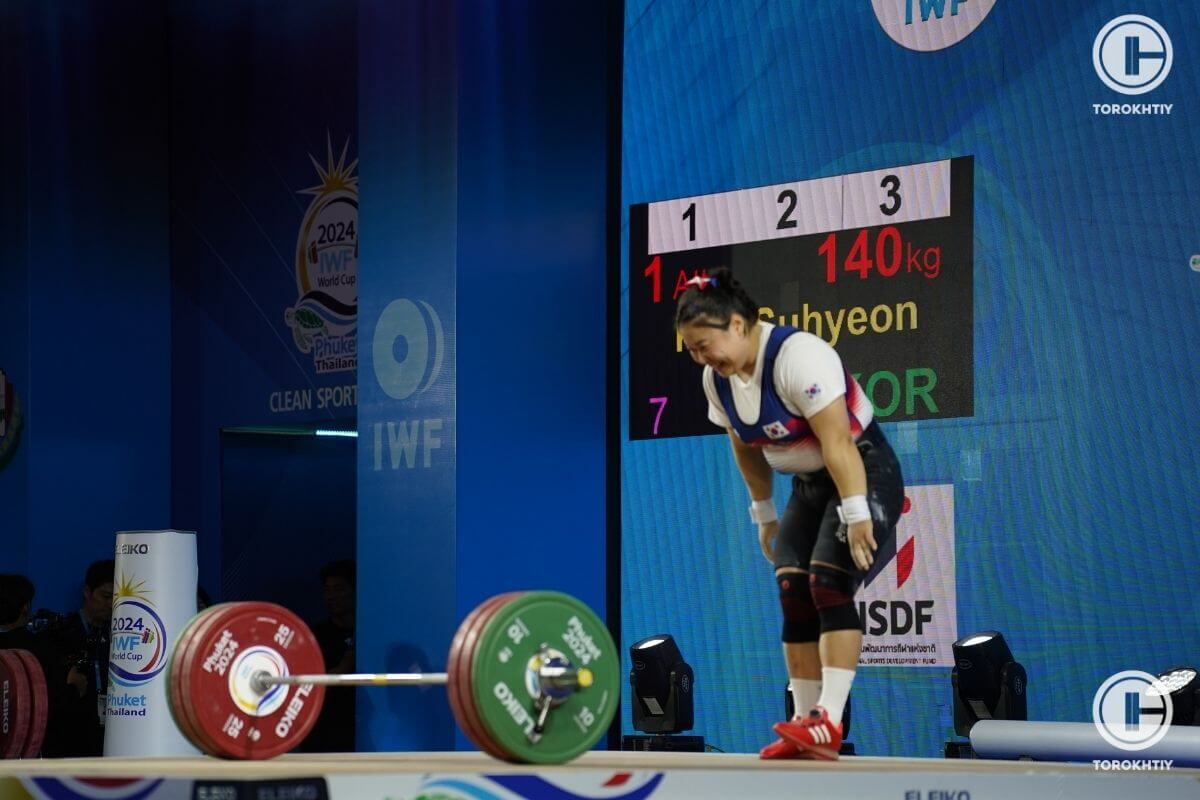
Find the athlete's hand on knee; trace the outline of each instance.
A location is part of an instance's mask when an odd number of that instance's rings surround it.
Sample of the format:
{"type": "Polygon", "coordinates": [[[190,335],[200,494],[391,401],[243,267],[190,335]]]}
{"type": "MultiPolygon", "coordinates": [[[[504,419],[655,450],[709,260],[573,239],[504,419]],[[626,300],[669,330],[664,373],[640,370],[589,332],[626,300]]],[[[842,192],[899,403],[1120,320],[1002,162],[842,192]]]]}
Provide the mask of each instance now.
{"type": "Polygon", "coordinates": [[[779,524],[777,520],[771,522],[759,524],[759,539],[760,547],[764,556],[770,563],[774,564],[774,545],[778,532],[779,524]]]}
{"type": "Polygon", "coordinates": [[[847,540],[852,558],[857,567],[862,570],[868,570],[872,565],[877,544],[873,535],[873,524],[871,520],[862,520],[848,525],[847,540]]]}

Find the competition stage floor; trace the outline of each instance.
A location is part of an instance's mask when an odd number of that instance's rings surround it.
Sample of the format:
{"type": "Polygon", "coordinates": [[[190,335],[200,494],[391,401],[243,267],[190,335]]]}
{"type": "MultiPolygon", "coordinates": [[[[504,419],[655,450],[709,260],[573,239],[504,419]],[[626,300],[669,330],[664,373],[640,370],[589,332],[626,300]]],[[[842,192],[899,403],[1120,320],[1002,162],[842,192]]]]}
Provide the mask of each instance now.
{"type": "Polygon", "coordinates": [[[594,751],[565,765],[541,766],[506,764],[479,753],[292,754],[268,761],[224,761],[208,757],[133,759],[53,759],[0,762],[0,800],[99,798],[106,800],[243,800],[314,800],[352,798],[387,800],[639,800],[643,798],[887,798],[891,800],[979,800],[983,798],[1076,798],[1200,798],[1200,769],[1173,769],[1161,771],[1099,771],[1093,764],[967,759],[845,757],[838,762],[762,761],[753,755],[661,753],[594,751]]]}

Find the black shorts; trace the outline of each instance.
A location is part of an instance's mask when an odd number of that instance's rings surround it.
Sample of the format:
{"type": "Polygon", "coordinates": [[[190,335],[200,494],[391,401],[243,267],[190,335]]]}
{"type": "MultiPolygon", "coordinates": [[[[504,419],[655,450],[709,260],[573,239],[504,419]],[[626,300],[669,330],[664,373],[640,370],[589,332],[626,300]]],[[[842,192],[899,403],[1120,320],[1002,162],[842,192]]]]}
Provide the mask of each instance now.
{"type": "MultiPolygon", "coordinates": [[[[865,574],[856,568],[846,541],[846,526],[841,523],[837,514],[840,497],[828,470],[793,476],[792,494],[781,518],[775,552],[775,567],[797,567],[807,570],[813,560],[836,566],[854,575],[861,581],[865,574]]],[[[865,467],[867,484],[866,498],[874,521],[874,537],[881,552],[894,539],[895,527],[901,515],[904,497],[903,479],[897,457],[876,422],[871,423],[856,443],[865,467]]]]}

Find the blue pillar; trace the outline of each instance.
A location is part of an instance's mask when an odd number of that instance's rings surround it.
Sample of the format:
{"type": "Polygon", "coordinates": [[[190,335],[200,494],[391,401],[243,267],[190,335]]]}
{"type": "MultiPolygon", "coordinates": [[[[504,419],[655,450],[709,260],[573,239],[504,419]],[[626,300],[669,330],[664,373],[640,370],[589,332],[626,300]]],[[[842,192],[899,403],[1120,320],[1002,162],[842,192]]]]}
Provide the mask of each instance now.
{"type": "MultiPolygon", "coordinates": [[[[395,669],[442,668],[457,623],[487,596],[519,589],[557,589],[574,594],[602,613],[605,607],[606,225],[607,135],[606,8],[544,2],[519,7],[472,2],[396,4],[364,1],[360,6],[360,116],[362,227],[359,405],[359,662],[395,669]]],[[[444,690],[365,693],[359,700],[361,749],[446,749],[457,743],[444,690]]]]}

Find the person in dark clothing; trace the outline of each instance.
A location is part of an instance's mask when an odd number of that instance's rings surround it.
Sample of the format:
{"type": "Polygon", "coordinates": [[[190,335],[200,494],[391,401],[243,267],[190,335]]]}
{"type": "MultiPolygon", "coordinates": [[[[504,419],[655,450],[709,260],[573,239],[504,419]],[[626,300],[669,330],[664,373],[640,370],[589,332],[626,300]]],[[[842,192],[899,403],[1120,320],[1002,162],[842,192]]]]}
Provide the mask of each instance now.
{"type": "MultiPolygon", "coordinates": [[[[356,566],[353,560],[339,560],[325,565],[320,572],[324,602],[329,616],[313,625],[313,631],[321,648],[327,672],[335,674],[353,673],[355,669],[355,649],[354,645],[356,594],[356,566]]],[[[321,714],[304,743],[303,749],[310,752],[343,752],[355,750],[355,691],[342,689],[326,692],[321,714]]]]}
{"type": "Polygon", "coordinates": [[[114,560],[95,561],[88,568],[82,590],[82,603],[78,611],[64,614],[50,621],[37,636],[50,697],[50,712],[43,753],[46,757],[99,756],[103,754],[104,719],[108,676],[109,640],[113,598],[114,560]]]}
{"type": "Polygon", "coordinates": [[[32,602],[35,592],[34,584],[25,575],[15,574],[1,574],[0,579],[0,649],[19,649],[34,650],[34,637],[27,627],[30,620],[32,602]]]}

